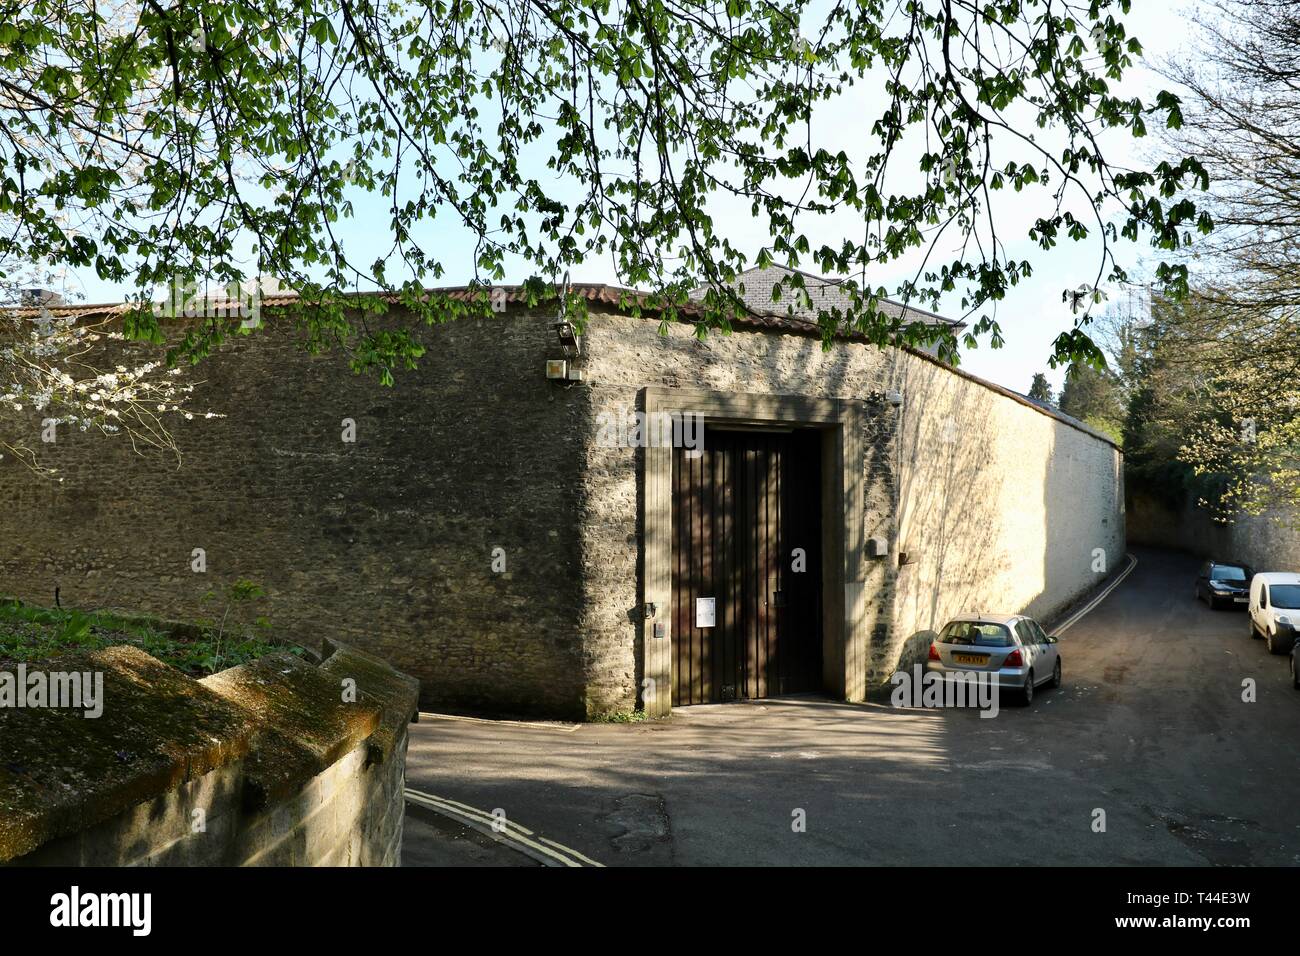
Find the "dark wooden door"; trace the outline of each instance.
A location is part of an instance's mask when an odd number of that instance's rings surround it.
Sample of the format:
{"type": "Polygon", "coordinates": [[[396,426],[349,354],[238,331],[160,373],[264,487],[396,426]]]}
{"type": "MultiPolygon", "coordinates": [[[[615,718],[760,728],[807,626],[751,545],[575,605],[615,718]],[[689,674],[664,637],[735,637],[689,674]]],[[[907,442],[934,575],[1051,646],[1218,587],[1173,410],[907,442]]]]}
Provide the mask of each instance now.
{"type": "Polygon", "coordinates": [[[820,442],[816,431],[734,431],[705,429],[702,454],[695,458],[684,448],[673,451],[673,705],[715,702],[821,690],[821,629],[820,442]],[[713,599],[714,626],[702,626],[699,601],[713,599]]]}

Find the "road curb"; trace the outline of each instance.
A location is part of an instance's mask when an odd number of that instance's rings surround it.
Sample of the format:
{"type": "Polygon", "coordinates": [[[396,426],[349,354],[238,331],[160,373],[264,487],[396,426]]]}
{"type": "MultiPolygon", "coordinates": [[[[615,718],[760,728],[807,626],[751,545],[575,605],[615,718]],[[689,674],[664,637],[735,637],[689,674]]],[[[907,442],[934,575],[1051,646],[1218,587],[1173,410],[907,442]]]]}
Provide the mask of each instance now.
{"type": "Polygon", "coordinates": [[[495,727],[514,727],[531,730],[538,730],[563,733],[574,733],[583,727],[581,723],[553,721],[534,721],[507,719],[487,718],[422,711],[418,712],[421,719],[441,720],[489,725],[495,727]]]}
{"type": "Polygon", "coordinates": [[[1138,562],[1133,554],[1127,552],[1128,565],[1107,585],[1081,608],[1072,614],[1064,621],[1050,631],[1053,636],[1058,636],[1097,607],[1114,590],[1119,586],[1136,567],[1138,562]]]}

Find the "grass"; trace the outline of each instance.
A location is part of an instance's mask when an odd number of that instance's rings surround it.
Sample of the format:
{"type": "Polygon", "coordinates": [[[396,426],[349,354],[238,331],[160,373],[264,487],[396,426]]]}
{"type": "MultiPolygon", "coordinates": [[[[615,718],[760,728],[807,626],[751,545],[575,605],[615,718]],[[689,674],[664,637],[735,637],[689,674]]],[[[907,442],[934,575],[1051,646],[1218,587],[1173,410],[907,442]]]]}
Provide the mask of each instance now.
{"type": "Polygon", "coordinates": [[[214,624],[183,625],[97,612],[44,608],[25,604],[16,600],[0,600],[0,659],[27,661],[48,658],[68,649],[92,650],[117,645],[132,645],[192,676],[204,676],[248,661],[274,651],[287,649],[300,654],[301,648],[284,646],[271,638],[264,627],[233,632],[214,624]]]}
{"type": "Polygon", "coordinates": [[[650,719],[644,710],[635,710],[633,711],[621,711],[598,715],[591,718],[589,722],[596,723],[640,723],[650,719]]]}

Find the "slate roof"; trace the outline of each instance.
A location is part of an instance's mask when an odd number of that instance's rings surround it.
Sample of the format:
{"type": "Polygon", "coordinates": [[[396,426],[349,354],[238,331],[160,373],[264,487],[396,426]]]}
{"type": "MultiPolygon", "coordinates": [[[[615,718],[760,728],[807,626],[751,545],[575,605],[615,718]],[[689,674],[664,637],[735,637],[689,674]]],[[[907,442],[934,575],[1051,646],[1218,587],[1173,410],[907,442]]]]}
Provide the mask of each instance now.
{"type": "MultiPolygon", "coordinates": [[[[744,287],[741,298],[752,311],[774,313],[785,316],[793,312],[793,317],[815,323],[820,309],[847,311],[852,297],[843,289],[844,279],[824,276],[777,264],[764,267],[754,267],[739,274],[738,284],[744,287]],[[811,305],[811,309],[802,302],[797,289],[784,288],[779,299],[772,299],[775,284],[796,275],[802,277],[811,305]]],[[[892,318],[934,326],[951,325],[955,331],[965,327],[965,323],[944,317],[913,305],[900,303],[891,299],[881,299],[880,304],[881,311],[892,318]]],[[[703,288],[695,290],[697,295],[703,293],[703,288]]]]}

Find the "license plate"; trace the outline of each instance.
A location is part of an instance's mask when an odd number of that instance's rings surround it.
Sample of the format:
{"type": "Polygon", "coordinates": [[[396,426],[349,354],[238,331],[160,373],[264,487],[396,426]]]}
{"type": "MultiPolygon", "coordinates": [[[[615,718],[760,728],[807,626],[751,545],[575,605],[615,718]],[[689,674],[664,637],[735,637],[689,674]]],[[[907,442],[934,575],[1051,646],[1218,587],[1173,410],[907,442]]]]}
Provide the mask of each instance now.
{"type": "Polygon", "coordinates": [[[955,654],[953,656],[955,663],[961,664],[980,665],[986,664],[989,658],[987,655],[955,654]]]}
{"type": "Polygon", "coordinates": [[[1235,603],[1247,603],[1248,598],[1243,596],[1233,598],[1235,603]]]}

